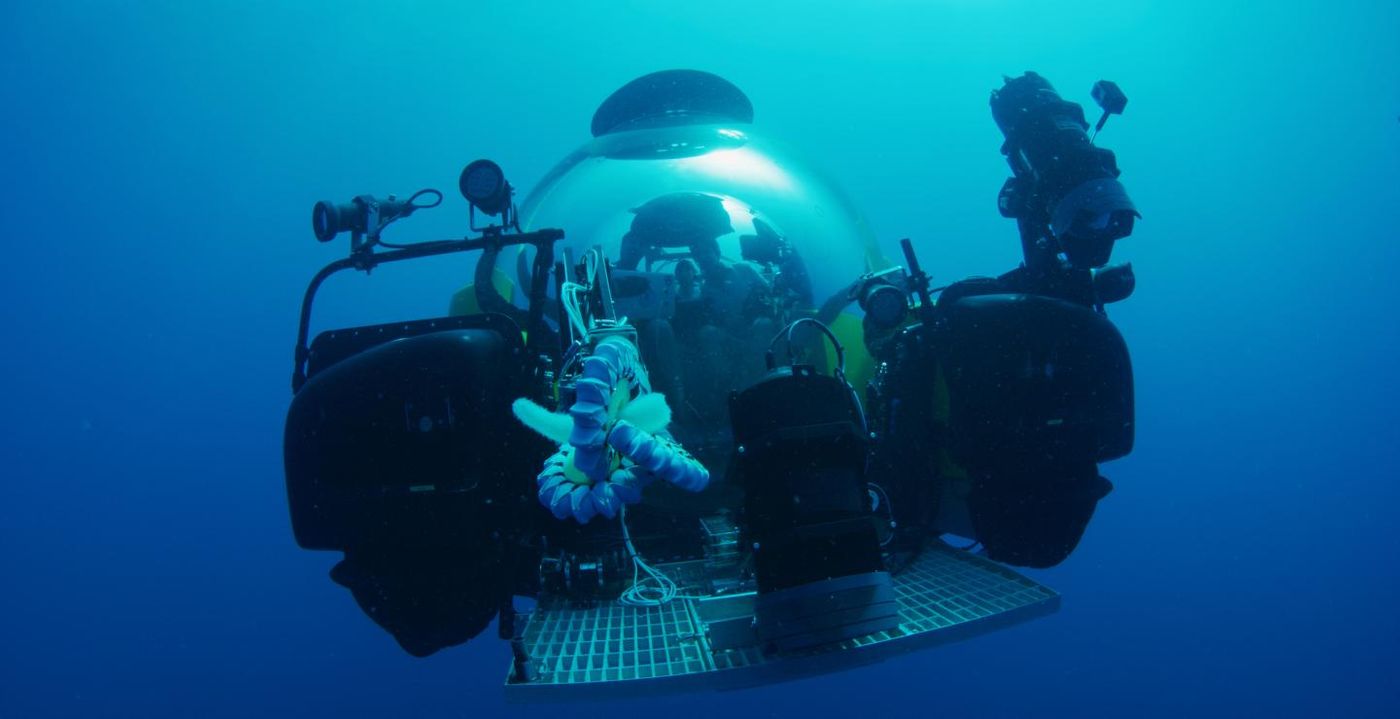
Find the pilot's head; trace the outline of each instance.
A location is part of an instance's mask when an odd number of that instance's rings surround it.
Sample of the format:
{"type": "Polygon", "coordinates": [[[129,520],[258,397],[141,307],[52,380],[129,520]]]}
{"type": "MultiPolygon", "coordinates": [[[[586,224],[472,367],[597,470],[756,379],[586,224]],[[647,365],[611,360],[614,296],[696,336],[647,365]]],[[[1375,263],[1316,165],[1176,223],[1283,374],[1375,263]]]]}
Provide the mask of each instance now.
{"type": "Polygon", "coordinates": [[[704,272],[720,264],[721,255],[717,238],[734,231],[729,215],[719,197],[699,192],[679,192],[659,196],[632,210],[634,216],[629,230],[623,238],[619,265],[625,269],[636,269],[641,261],[661,257],[666,250],[686,250],[704,272]]]}

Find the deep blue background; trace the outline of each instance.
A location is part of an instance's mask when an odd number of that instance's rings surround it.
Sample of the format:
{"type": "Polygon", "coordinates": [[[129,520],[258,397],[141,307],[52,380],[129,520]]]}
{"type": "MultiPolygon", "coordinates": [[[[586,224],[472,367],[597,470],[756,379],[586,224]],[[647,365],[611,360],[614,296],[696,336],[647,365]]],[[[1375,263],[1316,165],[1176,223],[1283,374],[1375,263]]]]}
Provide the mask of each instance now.
{"type": "MultiPolygon", "coordinates": [[[[1396,275],[1400,244],[1400,6],[1393,2],[1071,4],[956,1],[856,3],[631,2],[287,3],[282,2],[7,3],[0,11],[0,232],[0,397],[0,716],[554,716],[573,709],[503,705],[507,649],[491,637],[422,661],[407,657],[325,576],[334,556],[298,551],[289,535],[279,451],[297,303],[308,275],[344,250],[311,241],[306,214],[315,199],[452,187],[465,160],[492,156],[525,188],[585,136],[595,103],[626,80],[656,69],[693,66],[729,77],[753,98],[759,126],[816,156],[863,208],[887,247],[910,235],[939,280],[1006,270],[1018,259],[1014,228],[993,209],[1005,169],[985,99],[1002,75],[1036,68],[1076,102],[1103,76],[1120,82],[1132,100],[1100,139],[1117,152],[1144,219],[1114,257],[1135,262],[1139,293],[1112,311],[1134,354],[1138,385],[1138,450],[1104,470],[1116,483],[1075,556],[1058,568],[1032,575],[1064,592],[1060,614],[1009,631],[847,673],[759,690],[587,707],[671,717],[846,715],[876,716],[1395,715],[1400,712],[1400,554],[1396,275]]],[[[460,259],[331,281],[321,306],[321,327],[436,314],[471,266],[460,259]]],[[[415,217],[400,239],[461,234],[461,202],[415,217]]]]}

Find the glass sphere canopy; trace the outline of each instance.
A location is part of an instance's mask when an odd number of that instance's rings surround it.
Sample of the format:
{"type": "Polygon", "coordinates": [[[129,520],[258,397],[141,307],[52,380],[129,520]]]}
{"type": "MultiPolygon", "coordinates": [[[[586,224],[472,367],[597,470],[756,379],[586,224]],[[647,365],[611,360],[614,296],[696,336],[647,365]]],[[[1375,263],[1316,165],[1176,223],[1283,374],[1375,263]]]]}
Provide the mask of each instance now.
{"type": "Polygon", "coordinates": [[[678,193],[699,193],[717,198],[728,215],[732,229],[715,237],[721,256],[728,262],[747,262],[740,238],[759,234],[756,219],[783,238],[806,266],[817,306],[865,272],[875,252],[875,240],[862,217],[836,187],[797,154],[743,124],[719,121],[618,131],[594,138],[561,161],[526,198],[519,213],[523,230],[562,227],[566,236],[559,249],[570,248],[577,259],[588,247],[601,246],[611,261],[621,257],[623,240],[638,217],[637,210],[653,200],[678,193]]]}
{"type": "MultiPolygon", "coordinates": [[[[670,202],[658,199],[681,193],[708,195],[720,201],[732,228],[713,237],[724,262],[762,264],[765,258],[756,248],[745,258],[743,237],[776,234],[803,264],[817,305],[848,285],[875,260],[875,241],[864,220],[836,186],[796,153],[752,128],[753,106],[740,89],[716,75],[692,70],[670,70],[647,74],[624,85],[601,104],[592,119],[592,138],[556,165],[524,200],[519,217],[523,229],[562,228],[567,234],[559,249],[571,249],[576,259],[589,247],[600,246],[614,262],[622,256],[623,239],[638,221],[654,226],[666,210],[675,215],[670,225],[694,224],[684,214],[705,214],[699,203],[670,202]]],[[[681,240],[661,238],[661,244],[679,244],[681,240]]]]}
{"type": "MultiPolygon", "coordinates": [[[[588,249],[600,245],[613,267],[615,295],[625,283],[652,289],[639,293],[652,303],[618,308],[638,328],[640,348],[654,388],[665,393],[673,410],[672,433],[711,470],[722,493],[721,471],[731,447],[727,400],[730,391],[747,387],[765,372],[764,355],[778,330],[798,317],[811,317],[833,296],[844,297],[850,285],[879,261],[874,238],[862,217],[836,186],[799,155],[753,128],[750,102],[736,87],[712,74],[681,70],[647,74],[618,90],[601,105],[593,120],[593,137],[555,166],[523,201],[518,217],[523,230],[561,228],[566,236],[556,247],[556,258],[568,251],[576,263],[588,249]]],[[[525,283],[525,257],[501,255],[498,270],[525,283]]],[[[858,336],[842,341],[859,347],[858,336]]]]}

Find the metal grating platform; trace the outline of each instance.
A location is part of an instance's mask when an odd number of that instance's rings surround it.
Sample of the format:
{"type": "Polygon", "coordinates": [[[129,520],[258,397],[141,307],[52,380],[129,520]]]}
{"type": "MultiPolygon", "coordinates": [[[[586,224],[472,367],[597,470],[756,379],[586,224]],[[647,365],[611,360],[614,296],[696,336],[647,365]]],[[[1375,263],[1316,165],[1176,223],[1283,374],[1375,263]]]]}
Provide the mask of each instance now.
{"type": "Polygon", "coordinates": [[[543,683],[568,684],[646,679],[701,673],[714,668],[699,636],[699,626],[690,609],[688,600],[677,600],[661,607],[635,608],[611,602],[590,609],[540,608],[532,616],[525,635],[527,648],[543,683]]]}
{"type": "Polygon", "coordinates": [[[517,701],[552,701],[745,687],[839,670],[942,643],[960,640],[1054,612],[1059,606],[1059,594],[1000,565],[949,547],[930,548],[894,579],[901,623],[897,628],[798,653],[767,657],[757,645],[715,651],[694,600],[680,599],[658,608],[632,608],[610,601],[588,609],[542,603],[528,619],[523,639],[537,677],[529,683],[507,680],[507,697],[517,701]]]}

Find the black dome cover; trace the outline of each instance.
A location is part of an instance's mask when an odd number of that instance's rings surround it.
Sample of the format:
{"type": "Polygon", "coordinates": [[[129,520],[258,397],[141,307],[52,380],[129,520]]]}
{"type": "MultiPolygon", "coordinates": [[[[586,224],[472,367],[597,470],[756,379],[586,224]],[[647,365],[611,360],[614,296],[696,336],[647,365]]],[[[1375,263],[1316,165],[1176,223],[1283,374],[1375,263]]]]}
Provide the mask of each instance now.
{"type": "Polygon", "coordinates": [[[592,120],[591,131],[594,137],[631,129],[691,123],[711,119],[748,124],[753,120],[753,105],[738,87],[714,74],[701,71],[681,69],[661,71],[642,76],[628,83],[613,93],[599,106],[592,120]]]}

